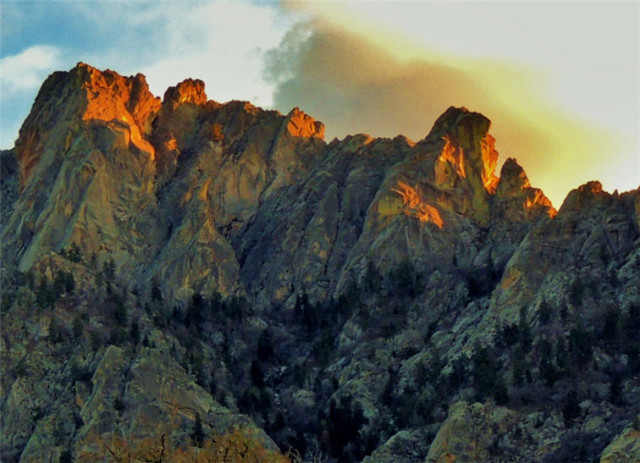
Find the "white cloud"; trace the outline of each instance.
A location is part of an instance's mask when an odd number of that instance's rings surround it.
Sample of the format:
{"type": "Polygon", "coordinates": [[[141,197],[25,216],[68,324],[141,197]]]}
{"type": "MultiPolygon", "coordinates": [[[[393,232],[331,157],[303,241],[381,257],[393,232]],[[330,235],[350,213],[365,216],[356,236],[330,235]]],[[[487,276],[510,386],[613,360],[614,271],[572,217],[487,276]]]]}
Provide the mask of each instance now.
{"type": "Polygon", "coordinates": [[[52,72],[60,69],[63,62],[62,53],[60,48],[48,45],[36,45],[24,49],[18,53],[0,58],[0,149],[11,148],[17,136],[19,127],[26,116],[38,90],[47,76],[52,72]]]}
{"type": "Polygon", "coordinates": [[[87,53],[77,50],[77,60],[83,60],[101,69],[108,68],[125,75],[141,72],[146,76],[152,92],[161,97],[167,88],[189,77],[203,80],[206,84],[207,95],[212,99],[223,102],[233,99],[249,100],[259,106],[272,106],[273,85],[264,80],[263,53],[277,46],[296,19],[275,4],[256,4],[245,2],[208,1],[184,3],[163,2],[161,8],[149,8],[149,4],[134,4],[126,9],[114,8],[112,3],[101,3],[96,7],[82,3],[74,5],[74,9],[93,29],[97,37],[109,37],[108,46],[100,46],[87,53]]]}
{"type": "Polygon", "coordinates": [[[171,5],[157,18],[164,32],[156,36],[162,38],[165,51],[160,59],[139,69],[147,76],[152,91],[161,96],[167,87],[174,85],[188,77],[198,78],[205,81],[208,97],[222,102],[234,99],[243,99],[262,106],[272,106],[273,85],[266,82],[263,76],[263,53],[279,44],[292,23],[282,16],[282,12],[271,6],[261,6],[245,3],[215,2],[217,3],[192,4],[190,9],[185,9],[180,5],[171,5]]]}
{"type": "Polygon", "coordinates": [[[61,58],[61,53],[60,49],[54,46],[46,45],[36,45],[28,48],[15,55],[7,56],[0,59],[0,87],[3,92],[8,94],[18,92],[31,91],[38,88],[42,83],[45,77],[59,66],[61,58]]]}

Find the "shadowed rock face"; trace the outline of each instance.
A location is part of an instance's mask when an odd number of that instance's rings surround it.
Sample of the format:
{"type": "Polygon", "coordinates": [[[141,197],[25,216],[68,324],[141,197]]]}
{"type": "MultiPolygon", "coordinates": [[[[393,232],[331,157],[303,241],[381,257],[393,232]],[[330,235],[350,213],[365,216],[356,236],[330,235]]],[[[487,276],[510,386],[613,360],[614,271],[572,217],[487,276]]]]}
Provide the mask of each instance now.
{"type": "MultiPolygon", "coordinates": [[[[102,308],[87,300],[77,309],[90,329],[73,352],[74,362],[95,372],[70,388],[62,382],[71,368],[47,333],[54,315],[33,310],[38,290],[20,290],[3,327],[2,355],[13,371],[27,370],[45,380],[31,384],[18,374],[2,379],[3,449],[30,462],[53,456],[55,417],[78,415],[83,426],[63,431],[82,449],[88,433],[111,432],[114,423],[147,430],[150,416],[171,414],[167,402],[181,409],[186,424],[206,414],[211,429],[249,422],[236,409],[272,398],[284,415],[275,426],[275,411],[251,415],[282,445],[293,441],[317,444],[338,460],[403,461],[495,460],[498,450],[513,457],[561,458],[574,432],[591,434],[603,415],[609,418],[595,440],[599,445],[622,431],[619,423],[628,419],[623,406],[605,403],[608,376],[631,370],[635,354],[604,338],[590,365],[562,380],[593,402],[580,405],[583,422],[578,431],[563,423],[560,399],[567,394],[539,380],[546,343],[561,351],[585,325],[593,336],[605,336],[604,318],[617,314],[614,332],[640,303],[640,191],[609,194],[595,181],[571,191],[558,212],[513,158],[507,159],[496,176],[498,156],[487,117],[463,108],[449,108],[418,143],[403,137],[376,139],[361,133],[325,144],[324,125],[295,107],[287,116],[238,101],[222,104],[207,99],[203,81],[188,79],[167,90],[162,101],[150,93],[144,76],[125,77],[80,63],[71,71],[54,73],[44,82],[13,150],[2,152],[2,264],[4,273],[32,271],[53,280],[60,270],[72,272],[78,289],[91,295],[113,260],[114,286],[130,297],[125,301],[103,294],[106,315],[123,305],[136,313],[148,344],[126,344],[100,316],[102,308]],[[463,366],[459,384],[451,386],[458,364],[471,361],[482,346],[491,346],[499,365],[496,376],[510,378],[517,373],[515,348],[502,338],[515,326],[535,333],[522,361],[533,373],[533,383],[509,385],[512,402],[498,406],[473,392],[474,369],[463,366]],[[205,334],[195,332],[185,309],[217,293],[251,302],[248,314],[206,321],[205,334]],[[253,365],[259,336],[268,331],[280,341],[264,373],[253,365]],[[195,383],[203,365],[211,378],[206,389],[195,383]],[[119,393],[128,406],[121,417],[112,403],[119,393]],[[115,345],[88,351],[90,337],[115,345]],[[212,397],[218,386],[228,393],[224,406],[212,397]],[[271,389],[258,394],[248,378],[271,389]],[[163,298],[143,298],[155,286],[163,298]],[[546,400],[556,407],[538,417],[546,400]],[[334,422],[345,428],[341,436],[331,427],[334,422]],[[169,383],[184,393],[166,392],[169,383]],[[512,433],[509,424],[528,431],[512,433]],[[45,413],[38,423],[30,417],[45,413]]],[[[625,375],[621,394],[638,403],[637,373],[625,375]]],[[[635,431],[622,433],[607,455],[618,455],[635,431]]],[[[62,307],[61,323],[70,325],[75,308],[62,307]]]]}

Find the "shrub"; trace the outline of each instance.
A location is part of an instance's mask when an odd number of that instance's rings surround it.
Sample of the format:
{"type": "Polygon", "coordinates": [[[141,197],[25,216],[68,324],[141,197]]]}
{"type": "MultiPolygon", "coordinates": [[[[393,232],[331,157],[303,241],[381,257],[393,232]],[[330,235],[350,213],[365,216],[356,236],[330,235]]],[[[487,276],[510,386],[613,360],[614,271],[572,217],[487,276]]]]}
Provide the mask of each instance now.
{"type": "Polygon", "coordinates": [[[90,346],[93,351],[97,351],[103,344],[104,346],[104,341],[99,331],[97,330],[90,330],[89,332],[89,336],[90,346]]]}
{"type": "Polygon", "coordinates": [[[73,275],[71,272],[67,272],[64,284],[64,288],[65,292],[71,294],[74,292],[76,284],[75,285],[75,280],[73,275]]]}
{"type": "Polygon", "coordinates": [[[522,349],[516,349],[514,356],[512,371],[512,385],[519,387],[524,384],[526,368],[525,355],[522,349]]]}
{"type": "Polygon", "coordinates": [[[608,309],[604,317],[604,321],[602,331],[600,337],[606,344],[613,346],[619,341],[620,321],[621,315],[620,311],[617,307],[613,307],[608,309]]]}
{"type": "Polygon", "coordinates": [[[109,258],[109,259],[103,262],[102,271],[102,273],[106,282],[111,283],[114,281],[115,275],[115,263],[113,258],[109,258]]]}
{"type": "Polygon", "coordinates": [[[623,405],[624,401],[622,395],[622,379],[621,375],[617,374],[612,377],[609,390],[609,400],[612,404],[617,405],[623,405]]]}
{"type": "Polygon", "coordinates": [[[55,299],[58,299],[65,291],[67,277],[65,271],[61,269],[58,269],[54,278],[52,291],[55,299]]]}
{"type": "Polygon", "coordinates": [[[467,377],[467,358],[459,356],[453,360],[452,365],[452,369],[451,373],[447,376],[448,381],[449,391],[455,391],[462,385],[463,385],[467,377]]]}
{"type": "Polygon", "coordinates": [[[187,308],[185,316],[185,325],[188,329],[189,327],[194,326],[199,334],[204,321],[204,317],[206,308],[206,303],[203,297],[200,293],[194,293],[191,301],[187,308]]]}
{"type": "Polygon", "coordinates": [[[502,342],[506,347],[510,347],[517,343],[519,338],[519,330],[518,325],[512,324],[505,324],[502,329],[500,334],[500,338],[502,342]]]}
{"type": "Polygon", "coordinates": [[[326,365],[334,348],[335,338],[331,333],[331,332],[328,328],[324,328],[321,332],[313,346],[313,353],[319,365],[326,365]]]}
{"type": "Polygon", "coordinates": [[[125,305],[123,298],[113,293],[111,297],[111,301],[113,302],[115,306],[113,310],[113,320],[119,325],[126,325],[128,318],[128,311],[125,305]]]}
{"type": "Polygon", "coordinates": [[[526,308],[522,307],[520,311],[520,315],[518,327],[518,341],[520,345],[525,353],[529,352],[532,346],[533,338],[530,325],[527,319],[526,312],[526,308]]]}
{"type": "Polygon", "coordinates": [[[117,346],[121,346],[127,339],[127,334],[124,328],[120,326],[112,328],[110,332],[109,343],[117,346]]]}
{"type": "Polygon", "coordinates": [[[364,289],[370,292],[375,293],[380,292],[382,276],[379,271],[376,267],[372,260],[368,260],[367,269],[363,282],[364,289]]]}
{"type": "Polygon", "coordinates": [[[624,338],[622,347],[625,351],[629,350],[635,346],[636,348],[640,343],[640,304],[631,304],[626,315],[623,318],[621,323],[622,325],[621,329],[624,338]]]}
{"type": "Polygon", "coordinates": [[[93,377],[93,373],[88,367],[80,365],[77,361],[73,361],[70,367],[70,371],[71,381],[75,383],[79,381],[89,383],[93,377]]]}
{"type": "Polygon", "coordinates": [[[124,401],[121,397],[116,397],[113,402],[113,406],[116,411],[120,413],[124,411],[126,406],[125,402],[124,401]]]}
{"type": "Polygon", "coordinates": [[[43,276],[42,277],[36,289],[36,302],[39,308],[43,309],[51,306],[55,301],[55,296],[54,291],[47,278],[43,276]]]}
{"type": "Polygon", "coordinates": [[[629,370],[632,374],[640,373],[640,345],[636,344],[630,344],[625,347],[624,353],[628,356],[628,360],[629,370]]]}
{"type": "Polygon", "coordinates": [[[569,365],[569,356],[567,344],[566,340],[562,337],[560,337],[556,344],[555,354],[556,364],[560,370],[566,369],[569,365]]]}
{"type": "Polygon", "coordinates": [[[155,302],[164,300],[163,299],[163,297],[158,280],[154,278],[152,281],[150,291],[150,299],[155,302]]]}
{"type": "Polygon", "coordinates": [[[52,319],[49,325],[48,341],[55,344],[64,341],[66,337],[65,329],[54,319],[52,319]]]}
{"type": "Polygon", "coordinates": [[[81,262],[82,258],[82,256],[80,248],[77,243],[73,242],[70,246],[70,248],[66,253],[68,259],[73,262],[77,263],[81,262]]]}
{"type": "Polygon", "coordinates": [[[140,331],[138,322],[134,320],[131,325],[129,333],[129,338],[131,342],[134,346],[138,344],[140,340],[140,331]]]}
{"type": "Polygon", "coordinates": [[[259,359],[254,359],[251,364],[250,372],[252,380],[253,385],[257,387],[257,388],[261,388],[265,386],[264,379],[264,375],[259,359]]]}
{"type": "Polygon", "coordinates": [[[348,461],[361,460],[365,454],[365,449],[361,447],[363,443],[360,434],[360,429],[366,422],[362,409],[357,403],[354,403],[350,397],[345,397],[342,402],[338,402],[332,398],[329,405],[329,435],[331,451],[332,456],[336,458],[340,461],[348,461]]]}

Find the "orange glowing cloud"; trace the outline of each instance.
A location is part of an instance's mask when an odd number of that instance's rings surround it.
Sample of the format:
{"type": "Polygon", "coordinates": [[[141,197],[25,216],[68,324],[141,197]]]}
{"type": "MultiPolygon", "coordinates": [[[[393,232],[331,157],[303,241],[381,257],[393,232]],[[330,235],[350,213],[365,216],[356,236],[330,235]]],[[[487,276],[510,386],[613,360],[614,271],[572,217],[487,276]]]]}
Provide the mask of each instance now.
{"type": "MultiPolygon", "coordinates": [[[[424,138],[439,115],[450,106],[464,106],[484,114],[492,120],[491,132],[501,155],[498,168],[507,157],[515,157],[525,169],[534,186],[542,188],[555,205],[559,206],[570,189],[595,178],[612,188],[631,189],[640,184],[640,157],[631,139],[622,132],[595,123],[568,111],[556,104],[544,71],[505,59],[456,55],[425,47],[404,35],[352,14],[349,5],[322,2],[321,7],[311,3],[295,4],[295,8],[304,8],[314,18],[311,22],[291,31],[269,57],[268,76],[275,85],[274,106],[284,112],[296,105],[326,124],[327,138],[342,137],[355,132],[363,132],[375,136],[393,137],[401,133],[415,140],[424,138]],[[614,158],[618,170],[607,171],[614,158]]],[[[451,27],[451,33],[458,41],[465,30],[451,27]]]]}

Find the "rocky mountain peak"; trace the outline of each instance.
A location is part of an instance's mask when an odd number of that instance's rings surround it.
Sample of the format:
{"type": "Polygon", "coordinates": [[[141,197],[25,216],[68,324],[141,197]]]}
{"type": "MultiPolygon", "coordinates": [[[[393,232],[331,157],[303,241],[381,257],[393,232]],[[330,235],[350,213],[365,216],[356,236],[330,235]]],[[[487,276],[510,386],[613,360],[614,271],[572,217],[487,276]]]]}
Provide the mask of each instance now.
{"type": "Polygon", "coordinates": [[[517,162],[515,158],[508,158],[503,165],[500,174],[500,180],[498,184],[498,192],[504,196],[517,192],[525,188],[529,188],[531,186],[528,178],[524,170],[517,162]]]}
{"type": "Polygon", "coordinates": [[[80,134],[84,125],[89,123],[92,127],[109,126],[123,135],[125,144],[132,144],[153,159],[155,150],[147,141],[146,137],[150,132],[152,119],[161,107],[160,100],[152,95],[144,76],[140,73],[134,77],[124,77],[111,70],[101,71],[84,63],[79,63],[68,72],[56,72],[49,76],[41,88],[30,113],[20,130],[20,134],[16,144],[16,155],[20,169],[20,182],[22,187],[28,182],[36,168],[44,158],[46,166],[62,156],[71,148],[80,134]]]}
{"type": "Polygon", "coordinates": [[[481,139],[488,133],[491,123],[490,119],[479,113],[468,110],[466,107],[457,107],[451,106],[436,120],[428,136],[445,133],[448,134],[461,143],[466,143],[466,146],[470,146],[474,143],[474,139],[481,139]]]}
{"type": "Polygon", "coordinates": [[[484,189],[491,194],[495,189],[497,178],[494,173],[496,168],[498,154],[495,148],[495,140],[488,132],[492,122],[480,113],[472,112],[465,108],[450,107],[446,112],[437,119],[431,131],[425,141],[443,141],[444,145],[435,166],[435,183],[441,187],[453,187],[462,179],[466,179],[472,190],[484,189]]]}
{"type": "Polygon", "coordinates": [[[207,97],[205,91],[205,85],[203,81],[198,79],[186,79],[176,86],[168,88],[164,95],[163,102],[174,106],[185,103],[191,103],[197,105],[201,105],[207,102],[207,97]]]}
{"type": "Polygon", "coordinates": [[[152,95],[150,91],[144,75],[139,73],[134,77],[124,77],[113,71],[109,70],[102,71],[80,62],[70,73],[75,78],[75,82],[81,82],[80,87],[85,91],[86,105],[82,116],[83,120],[120,120],[126,123],[130,122],[129,118],[141,128],[145,125],[150,116],[160,110],[160,100],[152,95]]]}
{"type": "Polygon", "coordinates": [[[556,211],[551,202],[540,189],[532,187],[524,170],[517,162],[514,158],[508,158],[503,165],[501,171],[499,179],[497,183],[495,194],[496,202],[501,204],[506,215],[512,219],[538,217],[545,215],[552,217],[556,215],[556,211]]]}
{"type": "Polygon", "coordinates": [[[603,190],[602,185],[599,181],[591,181],[569,192],[562,205],[560,211],[576,211],[586,207],[592,208],[598,205],[605,203],[611,196],[610,194],[603,190]]]}
{"type": "Polygon", "coordinates": [[[287,116],[286,129],[289,135],[297,137],[303,137],[307,138],[312,137],[324,139],[324,134],[325,128],[323,123],[315,120],[310,116],[306,114],[297,107],[293,108],[287,116]]]}

